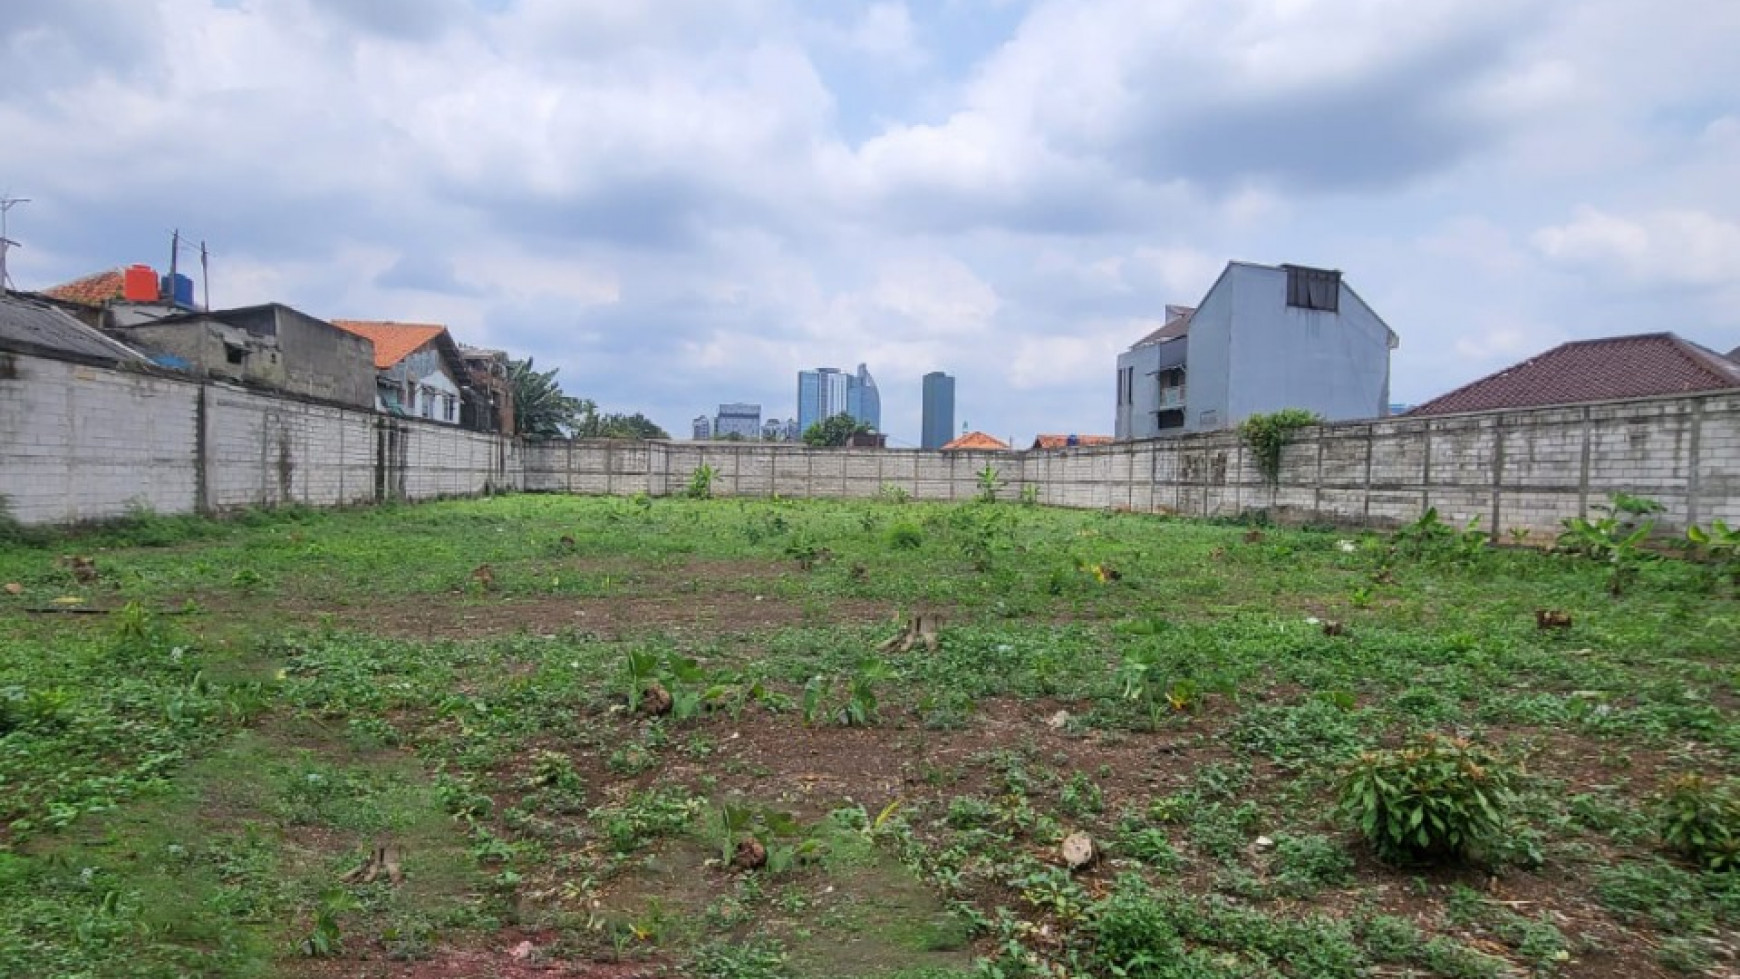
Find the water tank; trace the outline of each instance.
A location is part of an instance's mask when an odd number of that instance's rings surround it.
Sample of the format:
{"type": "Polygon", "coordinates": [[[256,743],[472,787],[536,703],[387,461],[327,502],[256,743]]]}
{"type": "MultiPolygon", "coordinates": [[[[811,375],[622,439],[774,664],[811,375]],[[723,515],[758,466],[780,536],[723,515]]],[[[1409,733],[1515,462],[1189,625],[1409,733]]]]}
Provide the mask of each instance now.
{"type": "Polygon", "coordinates": [[[131,302],[156,302],[159,298],[159,282],[155,271],[148,265],[134,264],[124,271],[122,292],[124,300],[131,302]]]}
{"type": "Polygon", "coordinates": [[[163,276],[161,283],[162,297],[177,306],[189,309],[194,308],[193,294],[193,283],[190,277],[179,273],[163,276]]]}
{"type": "Polygon", "coordinates": [[[1066,446],[1073,447],[1079,446],[1080,442],[1079,436],[1076,434],[1069,434],[1066,439],[1066,446]]]}

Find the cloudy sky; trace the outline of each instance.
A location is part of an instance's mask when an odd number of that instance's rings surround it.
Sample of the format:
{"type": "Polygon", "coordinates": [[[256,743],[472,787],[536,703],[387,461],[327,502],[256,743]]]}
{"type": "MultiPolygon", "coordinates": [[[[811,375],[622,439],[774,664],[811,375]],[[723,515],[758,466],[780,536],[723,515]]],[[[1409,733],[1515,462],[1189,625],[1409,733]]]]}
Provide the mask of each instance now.
{"type": "Polygon", "coordinates": [[[165,266],[173,227],[210,243],[213,305],[281,301],[321,316],[443,321],[462,341],[526,353],[611,410],[644,410],[676,435],[722,400],[758,401],[775,417],[794,411],[796,369],[867,361],[882,387],[884,426],[896,442],[917,442],[919,376],[936,368],[958,376],[957,422],[1025,440],[1038,431],[1110,432],[1116,352],[1154,327],[1166,302],[1195,304],[1228,259],[1337,267],[1403,338],[1392,365],[1395,398],[1413,403],[1565,339],[1667,329],[1724,351],[1740,343],[1740,10],[1733,0],[517,0],[6,0],[0,7],[0,191],[33,199],[12,212],[13,280],[25,289],[136,261],[165,266]]]}

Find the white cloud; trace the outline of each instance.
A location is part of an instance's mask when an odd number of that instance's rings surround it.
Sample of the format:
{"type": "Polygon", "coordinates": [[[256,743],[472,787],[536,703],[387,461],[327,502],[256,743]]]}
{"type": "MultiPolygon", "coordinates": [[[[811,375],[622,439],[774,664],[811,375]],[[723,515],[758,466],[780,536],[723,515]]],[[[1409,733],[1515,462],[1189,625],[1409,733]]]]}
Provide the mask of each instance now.
{"type": "Polygon", "coordinates": [[[1562,225],[1543,228],[1534,235],[1533,242],[1551,260],[1568,265],[1586,267],[1598,273],[1618,273],[1637,283],[1682,286],[1733,286],[1740,283],[1740,224],[1697,210],[1653,210],[1628,219],[1585,204],[1577,208],[1573,220],[1562,225]]]}

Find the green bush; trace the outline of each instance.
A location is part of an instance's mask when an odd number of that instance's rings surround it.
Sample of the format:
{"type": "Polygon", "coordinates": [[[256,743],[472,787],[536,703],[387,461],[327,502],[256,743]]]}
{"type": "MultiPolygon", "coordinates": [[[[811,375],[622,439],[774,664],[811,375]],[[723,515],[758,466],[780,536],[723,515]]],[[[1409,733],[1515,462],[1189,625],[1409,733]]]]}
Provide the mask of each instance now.
{"type": "Polygon", "coordinates": [[[1721,872],[1735,870],[1740,863],[1740,801],[1730,784],[1716,782],[1702,775],[1688,774],[1670,778],[1655,798],[1658,833],[1668,847],[1706,870],[1721,872]]]}
{"type": "Polygon", "coordinates": [[[1305,409],[1289,408],[1266,414],[1260,413],[1249,416],[1240,425],[1239,434],[1251,451],[1258,469],[1266,480],[1272,484],[1278,481],[1281,452],[1295,430],[1321,423],[1322,417],[1305,409]]]}
{"type": "Polygon", "coordinates": [[[888,545],[894,550],[916,550],[922,545],[924,538],[924,531],[914,524],[907,522],[900,522],[890,526],[886,534],[888,545]]]}
{"type": "Polygon", "coordinates": [[[1392,863],[1436,863],[1462,858],[1491,848],[1504,829],[1504,809],[1512,801],[1513,766],[1489,750],[1463,739],[1428,734],[1400,749],[1364,752],[1348,768],[1340,790],[1340,812],[1352,821],[1382,859],[1392,863]]]}

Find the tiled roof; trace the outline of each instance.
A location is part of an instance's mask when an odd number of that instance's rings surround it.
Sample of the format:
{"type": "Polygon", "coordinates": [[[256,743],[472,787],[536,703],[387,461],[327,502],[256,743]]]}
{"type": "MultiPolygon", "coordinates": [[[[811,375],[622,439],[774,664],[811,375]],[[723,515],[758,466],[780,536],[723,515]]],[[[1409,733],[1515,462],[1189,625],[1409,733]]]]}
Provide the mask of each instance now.
{"type": "MultiPolygon", "coordinates": [[[[1041,434],[1036,437],[1032,449],[1053,449],[1070,447],[1070,436],[1059,434],[1041,434]]],[[[1090,446],[1111,444],[1114,440],[1111,436],[1097,435],[1079,435],[1075,437],[1077,446],[1090,446]]]]}
{"type": "Polygon", "coordinates": [[[123,299],[124,269],[114,268],[77,279],[43,290],[44,295],[66,302],[90,306],[102,306],[109,302],[123,299]]]}
{"type": "Polygon", "coordinates": [[[374,345],[375,366],[380,370],[391,367],[425,344],[445,333],[446,327],[436,324],[423,324],[335,319],[330,322],[339,328],[371,340],[374,345]]]}
{"type": "Polygon", "coordinates": [[[1668,332],[1569,342],[1413,408],[1407,415],[1416,416],[1592,402],[1740,388],[1740,364],[1668,332]]]}
{"type": "Polygon", "coordinates": [[[1178,315],[1171,317],[1164,325],[1132,344],[1131,349],[1164,341],[1187,335],[1195,308],[1183,308],[1178,315]]]}
{"type": "Polygon", "coordinates": [[[139,362],[145,360],[140,354],[83,323],[65,311],[49,303],[16,295],[0,295],[0,346],[10,345],[27,349],[119,362],[139,362]]]}
{"type": "Polygon", "coordinates": [[[941,449],[946,451],[957,450],[1007,450],[1011,447],[1006,443],[982,432],[976,431],[970,431],[943,445],[941,449]]]}

